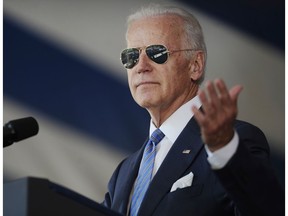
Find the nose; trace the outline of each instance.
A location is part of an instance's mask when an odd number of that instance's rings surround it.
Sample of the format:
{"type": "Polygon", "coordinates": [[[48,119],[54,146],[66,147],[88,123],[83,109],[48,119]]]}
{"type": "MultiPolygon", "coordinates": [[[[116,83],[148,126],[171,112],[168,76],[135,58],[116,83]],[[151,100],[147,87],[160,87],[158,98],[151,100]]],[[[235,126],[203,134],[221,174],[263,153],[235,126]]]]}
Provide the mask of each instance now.
{"type": "Polygon", "coordinates": [[[151,71],[151,61],[147,55],[145,51],[146,50],[142,50],[140,53],[138,62],[136,66],[135,65],[137,73],[141,73],[151,71]]]}

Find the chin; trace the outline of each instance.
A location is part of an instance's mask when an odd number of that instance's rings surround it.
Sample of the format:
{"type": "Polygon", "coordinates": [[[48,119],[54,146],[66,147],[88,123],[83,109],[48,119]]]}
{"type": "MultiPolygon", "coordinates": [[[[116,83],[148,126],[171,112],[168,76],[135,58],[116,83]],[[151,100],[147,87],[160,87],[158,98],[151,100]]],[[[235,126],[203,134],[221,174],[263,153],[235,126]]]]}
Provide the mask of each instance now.
{"type": "Polygon", "coordinates": [[[133,97],[137,104],[142,107],[146,109],[149,109],[150,107],[154,107],[159,105],[161,101],[161,94],[159,94],[159,90],[154,88],[145,89],[145,91],[142,87],[141,89],[136,89],[138,90],[134,92],[133,97]]]}
{"type": "Polygon", "coordinates": [[[157,102],[156,104],[152,98],[148,99],[150,98],[144,98],[146,99],[139,100],[139,99],[136,101],[138,105],[142,107],[142,108],[149,109],[149,108],[157,106],[157,102]]]}

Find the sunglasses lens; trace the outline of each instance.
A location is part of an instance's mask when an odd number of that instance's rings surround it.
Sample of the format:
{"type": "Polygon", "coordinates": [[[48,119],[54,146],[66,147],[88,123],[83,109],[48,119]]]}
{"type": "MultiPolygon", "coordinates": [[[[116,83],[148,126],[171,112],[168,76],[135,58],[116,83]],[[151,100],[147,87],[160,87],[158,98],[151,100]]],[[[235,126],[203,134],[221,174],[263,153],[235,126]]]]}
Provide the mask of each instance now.
{"type": "Polygon", "coordinates": [[[137,63],[139,59],[139,50],[135,48],[131,48],[123,50],[121,54],[121,58],[122,64],[123,64],[125,68],[130,69],[134,67],[137,63]]]}
{"type": "Polygon", "coordinates": [[[153,61],[158,64],[162,64],[166,62],[168,58],[168,51],[166,47],[162,45],[151,45],[146,48],[146,53],[149,58],[153,61]]]}

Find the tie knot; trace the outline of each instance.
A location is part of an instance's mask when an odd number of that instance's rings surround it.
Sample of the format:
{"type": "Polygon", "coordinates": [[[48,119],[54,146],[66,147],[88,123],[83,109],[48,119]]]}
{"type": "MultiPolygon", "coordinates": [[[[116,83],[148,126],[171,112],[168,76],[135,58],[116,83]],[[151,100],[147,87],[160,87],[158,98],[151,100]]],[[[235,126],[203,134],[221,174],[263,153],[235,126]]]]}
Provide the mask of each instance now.
{"type": "Polygon", "coordinates": [[[152,134],[150,138],[151,141],[156,145],[162,140],[165,135],[163,133],[160,129],[156,129],[152,134]]]}

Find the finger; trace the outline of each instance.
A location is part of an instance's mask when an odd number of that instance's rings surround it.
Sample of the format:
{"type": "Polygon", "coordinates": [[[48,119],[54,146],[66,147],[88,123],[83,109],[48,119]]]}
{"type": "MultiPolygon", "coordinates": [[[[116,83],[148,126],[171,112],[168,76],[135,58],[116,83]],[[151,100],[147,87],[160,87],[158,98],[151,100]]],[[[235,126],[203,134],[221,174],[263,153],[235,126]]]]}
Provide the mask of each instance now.
{"type": "Polygon", "coordinates": [[[223,80],[219,80],[215,81],[222,99],[222,103],[225,104],[225,103],[229,105],[232,103],[235,104],[237,104],[237,100],[239,95],[243,88],[244,87],[240,85],[236,85],[228,91],[228,89],[225,84],[223,80]]]}
{"type": "Polygon", "coordinates": [[[209,106],[208,105],[208,100],[206,95],[205,90],[199,90],[198,94],[199,96],[199,98],[202,104],[202,108],[209,106]]]}
{"type": "Polygon", "coordinates": [[[205,117],[204,115],[197,107],[193,106],[192,109],[193,114],[194,112],[194,116],[196,120],[200,126],[204,126],[203,125],[205,121],[205,117]]]}
{"type": "Polygon", "coordinates": [[[223,80],[219,79],[217,79],[216,81],[215,79],[215,84],[217,87],[219,92],[219,96],[223,105],[226,104],[230,104],[231,102],[231,100],[228,89],[226,86],[226,85],[223,80]]]}
{"type": "Polygon", "coordinates": [[[218,94],[217,90],[215,86],[215,84],[210,82],[209,84],[208,82],[207,88],[206,86],[209,97],[210,100],[209,100],[211,108],[215,108],[218,109],[222,106],[221,105],[218,94]]]}
{"type": "Polygon", "coordinates": [[[206,83],[206,89],[208,93],[210,101],[212,98],[216,98],[218,95],[214,85],[214,83],[209,81],[209,82],[206,83]]]}
{"type": "Polygon", "coordinates": [[[238,103],[237,102],[239,95],[243,89],[243,86],[239,85],[237,85],[232,88],[231,89],[229,92],[231,98],[234,103],[238,103]]]}
{"type": "Polygon", "coordinates": [[[204,112],[205,115],[209,115],[213,114],[214,110],[215,110],[215,106],[210,104],[214,103],[212,102],[211,101],[211,93],[212,95],[212,96],[216,94],[214,91],[214,93],[212,92],[216,89],[213,90],[213,83],[211,81],[207,81],[203,90],[199,91],[199,97],[202,104],[202,108],[204,112]]]}

